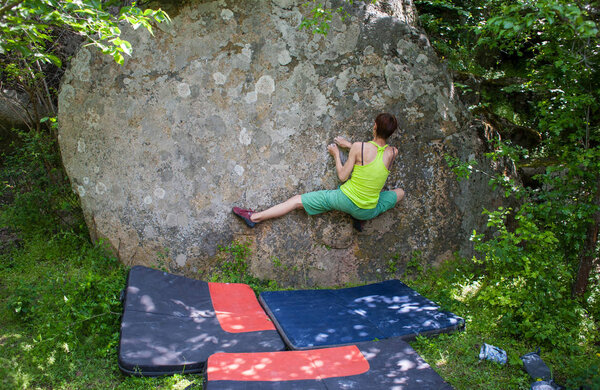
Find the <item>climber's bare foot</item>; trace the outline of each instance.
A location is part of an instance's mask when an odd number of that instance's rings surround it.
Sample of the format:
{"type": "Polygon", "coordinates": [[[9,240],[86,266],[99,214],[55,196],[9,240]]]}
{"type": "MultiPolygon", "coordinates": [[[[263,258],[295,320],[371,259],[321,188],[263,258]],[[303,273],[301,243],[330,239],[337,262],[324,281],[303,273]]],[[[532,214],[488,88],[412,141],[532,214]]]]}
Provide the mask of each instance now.
{"type": "Polygon", "coordinates": [[[334,142],[340,147],[348,149],[350,149],[352,145],[352,143],[340,136],[334,138],[334,142]]]}

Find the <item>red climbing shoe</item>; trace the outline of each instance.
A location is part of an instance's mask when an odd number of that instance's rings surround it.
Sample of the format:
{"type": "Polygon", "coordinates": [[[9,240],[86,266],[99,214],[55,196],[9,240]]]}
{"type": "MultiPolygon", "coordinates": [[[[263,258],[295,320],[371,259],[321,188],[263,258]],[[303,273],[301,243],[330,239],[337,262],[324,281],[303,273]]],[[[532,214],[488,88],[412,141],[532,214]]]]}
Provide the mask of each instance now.
{"type": "Polygon", "coordinates": [[[254,212],[253,210],[238,208],[240,207],[233,207],[233,213],[245,221],[246,224],[251,228],[252,228],[257,224],[251,220],[250,217],[254,212]]]}

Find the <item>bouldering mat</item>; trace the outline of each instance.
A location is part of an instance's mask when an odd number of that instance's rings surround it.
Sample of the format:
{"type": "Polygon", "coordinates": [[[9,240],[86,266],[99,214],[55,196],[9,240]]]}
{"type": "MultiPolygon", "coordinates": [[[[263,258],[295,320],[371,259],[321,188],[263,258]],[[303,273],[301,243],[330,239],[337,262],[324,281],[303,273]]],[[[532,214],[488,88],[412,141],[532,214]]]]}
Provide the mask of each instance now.
{"type": "Polygon", "coordinates": [[[207,364],[205,390],[336,390],[341,389],[386,390],[428,389],[435,390],[453,389],[402,339],[395,338],[385,340],[365,342],[353,345],[302,351],[269,352],[263,353],[218,353],[209,357],[207,364]]]}
{"type": "Polygon", "coordinates": [[[124,309],[121,323],[118,365],[125,374],[148,376],[156,376],[165,374],[202,372],[209,356],[217,352],[259,352],[284,350],[285,346],[274,325],[259,304],[252,289],[244,284],[209,283],[171,274],[142,266],[135,266],[130,270],[124,296],[124,309]]]}
{"type": "Polygon", "coordinates": [[[339,346],[365,341],[398,337],[409,340],[419,335],[429,335],[453,331],[464,327],[464,320],[454,314],[440,310],[439,306],[419,294],[398,280],[391,280],[357,287],[338,289],[279,291],[261,293],[259,299],[271,317],[290,349],[299,350],[327,346],[339,346]]]}

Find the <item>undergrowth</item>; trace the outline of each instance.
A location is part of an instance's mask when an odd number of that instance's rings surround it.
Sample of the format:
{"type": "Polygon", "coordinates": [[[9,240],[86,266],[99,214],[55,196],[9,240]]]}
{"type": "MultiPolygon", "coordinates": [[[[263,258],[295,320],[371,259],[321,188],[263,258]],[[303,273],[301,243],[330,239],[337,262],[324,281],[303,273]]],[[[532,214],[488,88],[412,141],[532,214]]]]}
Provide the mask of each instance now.
{"type": "Polygon", "coordinates": [[[87,238],[67,231],[63,231],[52,235],[38,234],[24,237],[20,244],[0,255],[0,329],[0,387],[4,389],[33,389],[42,388],[65,389],[114,389],[177,388],[176,384],[200,382],[201,378],[180,376],[158,379],[124,377],[117,367],[117,353],[120,319],[122,307],[119,297],[125,285],[127,270],[115,258],[104,251],[101,245],[92,245],[87,238]]]}
{"type": "MultiPolygon", "coordinates": [[[[202,388],[202,377],[195,375],[177,375],[161,378],[138,378],[122,376],[117,364],[119,328],[122,305],[119,298],[126,281],[127,269],[100,246],[91,243],[74,195],[59,171],[51,170],[39,158],[40,153],[51,154],[52,148],[40,150],[35,143],[39,141],[26,138],[11,159],[11,166],[0,171],[5,190],[1,198],[4,203],[0,212],[0,232],[13,232],[4,235],[0,257],[0,388],[5,389],[141,389],[156,388],[165,389],[202,388]]],[[[411,343],[418,353],[447,381],[457,389],[529,389],[530,381],[518,357],[541,347],[541,356],[553,371],[556,382],[570,389],[600,389],[600,350],[592,311],[586,312],[577,301],[567,302],[553,291],[549,294],[535,290],[537,285],[552,288],[554,281],[542,279],[548,275],[562,275],[563,269],[547,269],[541,273],[530,267],[516,250],[522,247],[511,232],[500,229],[494,240],[478,248],[492,256],[500,249],[511,256],[511,269],[515,277],[511,286],[502,285],[500,278],[506,275],[506,264],[490,256],[485,262],[456,258],[435,269],[426,268],[420,252],[415,251],[401,279],[423,295],[465,319],[466,330],[432,338],[419,337],[411,343]],[[504,366],[477,359],[481,343],[496,345],[508,352],[508,363],[504,366]],[[514,306],[519,301],[525,302],[527,306],[514,306]]],[[[257,292],[281,288],[276,282],[256,279],[250,271],[251,242],[234,242],[219,249],[221,261],[215,268],[210,281],[247,283],[257,292]]],[[[540,240],[536,251],[527,252],[541,258],[554,241],[529,226],[520,229],[536,239],[529,238],[530,248],[540,240]]],[[[387,274],[396,275],[401,267],[395,256],[387,265],[387,274]]],[[[282,267],[280,260],[273,258],[274,266],[282,272],[296,272],[282,267]]],[[[598,302],[599,293],[589,297],[598,302]]]]}
{"type": "Polygon", "coordinates": [[[247,284],[254,290],[257,295],[263,291],[280,289],[278,283],[274,280],[267,280],[258,278],[253,276],[250,270],[251,240],[244,241],[234,241],[228,245],[224,246],[219,246],[219,256],[221,259],[220,263],[214,269],[210,278],[210,282],[231,283],[242,283],[247,284]]]}
{"type": "Polygon", "coordinates": [[[170,389],[183,388],[202,381],[200,377],[179,375],[159,379],[126,377],[119,372],[117,361],[120,317],[122,312],[120,293],[125,285],[127,270],[115,257],[105,251],[103,245],[91,243],[77,199],[70,188],[61,167],[54,141],[43,134],[18,132],[19,142],[14,145],[10,156],[4,156],[0,173],[2,188],[0,192],[0,238],[2,251],[0,255],[0,389],[140,389],[157,388],[170,389]]]}
{"type": "MultiPolygon", "coordinates": [[[[523,369],[523,364],[519,357],[540,347],[542,360],[551,368],[555,382],[569,389],[600,389],[600,348],[587,327],[587,318],[581,315],[578,322],[573,322],[569,332],[557,329],[558,324],[564,321],[560,318],[542,318],[536,325],[555,330],[545,344],[508,329],[503,318],[510,312],[485,302],[488,296],[498,289],[508,290],[501,286],[491,286],[486,284],[481,263],[458,257],[443,264],[437,269],[422,270],[408,279],[406,283],[423,295],[441,305],[443,309],[464,317],[466,324],[464,331],[439,336],[434,338],[419,337],[410,344],[440,375],[457,389],[529,389],[532,380],[523,369]],[[505,366],[489,361],[480,361],[478,357],[480,347],[484,342],[506,350],[509,360],[505,366]],[[574,335],[579,335],[578,339],[574,341],[574,335]]],[[[554,308],[544,306],[545,302],[540,302],[540,311],[545,308],[551,313],[554,308]]],[[[571,311],[578,312],[578,307],[574,305],[571,311]]]]}

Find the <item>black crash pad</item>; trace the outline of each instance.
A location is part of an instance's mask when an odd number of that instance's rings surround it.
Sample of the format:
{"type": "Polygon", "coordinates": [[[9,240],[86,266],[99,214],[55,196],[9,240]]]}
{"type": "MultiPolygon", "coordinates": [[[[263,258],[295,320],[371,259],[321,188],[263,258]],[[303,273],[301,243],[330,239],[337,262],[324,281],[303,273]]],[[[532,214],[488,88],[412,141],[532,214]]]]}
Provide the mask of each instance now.
{"type": "Polygon", "coordinates": [[[208,359],[205,390],[336,390],[349,389],[372,390],[447,390],[452,389],[408,344],[399,338],[360,343],[353,345],[312,350],[259,353],[221,353],[213,355],[208,359]]]}
{"type": "Polygon", "coordinates": [[[260,306],[251,288],[243,284],[209,283],[171,274],[142,266],[135,266],[130,270],[124,297],[124,308],[120,330],[119,357],[118,361],[120,369],[126,374],[148,376],[155,376],[167,374],[202,372],[209,356],[218,352],[251,352],[280,351],[286,348],[273,324],[260,306]]]}

